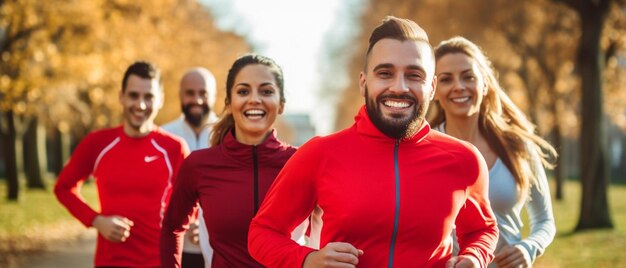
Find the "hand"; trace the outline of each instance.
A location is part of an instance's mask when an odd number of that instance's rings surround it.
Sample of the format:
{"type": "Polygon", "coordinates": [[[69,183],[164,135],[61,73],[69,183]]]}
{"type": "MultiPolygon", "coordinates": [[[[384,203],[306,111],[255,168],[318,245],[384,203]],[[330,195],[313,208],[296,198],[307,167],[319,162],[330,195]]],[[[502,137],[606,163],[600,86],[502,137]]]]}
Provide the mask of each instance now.
{"type": "Polygon", "coordinates": [[[530,256],[527,254],[525,249],[520,246],[515,246],[507,245],[502,248],[495,256],[494,261],[498,267],[503,268],[518,268],[531,267],[532,265],[530,261],[530,256]]]}
{"type": "Polygon", "coordinates": [[[479,262],[474,256],[468,255],[460,255],[458,256],[454,256],[449,260],[446,263],[446,268],[475,268],[480,267],[480,263],[479,262]]]}
{"type": "Polygon", "coordinates": [[[348,243],[340,242],[333,242],[327,244],[325,247],[318,251],[314,251],[307,255],[304,262],[303,268],[320,267],[355,267],[358,263],[358,257],[363,255],[363,251],[354,247],[354,246],[348,243]]]}
{"type": "Polygon", "coordinates": [[[92,224],[104,238],[112,242],[116,242],[117,243],[126,241],[130,235],[130,230],[133,225],[133,222],[127,218],[118,215],[108,216],[98,215],[93,220],[92,224]]]}
{"type": "Polygon", "coordinates": [[[186,232],[187,232],[188,236],[188,240],[194,245],[199,245],[199,228],[197,220],[196,222],[190,223],[189,228],[186,232]]]}

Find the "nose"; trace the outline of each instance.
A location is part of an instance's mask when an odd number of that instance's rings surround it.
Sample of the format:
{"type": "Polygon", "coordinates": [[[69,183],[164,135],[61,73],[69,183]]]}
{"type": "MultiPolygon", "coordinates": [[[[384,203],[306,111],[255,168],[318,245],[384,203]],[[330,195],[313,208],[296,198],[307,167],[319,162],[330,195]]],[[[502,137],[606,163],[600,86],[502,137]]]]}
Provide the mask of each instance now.
{"type": "Polygon", "coordinates": [[[249,100],[249,103],[261,103],[261,100],[258,88],[257,90],[252,90],[249,96],[250,96],[249,100]]]}
{"type": "Polygon", "coordinates": [[[403,74],[397,74],[391,86],[389,87],[389,91],[397,93],[405,93],[409,91],[409,87],[408,87],[407,83],[403,74]]]}
{"type": "Polygon", "coordinates": [[[146,110],[147,108],[147,104],[146,100],[142,98],[142,99],[139,100],[139,109],[142,110],[146,110]]]}
{"type": "Polygon", "coordinates": [[[198,95],[197,97],[196,95],[196,102],[198,105],[202,105],[204,102],[204,100],[202,96],[198,95]]]}
{"type": "Polygon", "coordinates": [[[466,85],[460,80],[462,79],[455,79],[453,83],[453,89],[456,90],[461,91],[466,90],[466,85]]]}

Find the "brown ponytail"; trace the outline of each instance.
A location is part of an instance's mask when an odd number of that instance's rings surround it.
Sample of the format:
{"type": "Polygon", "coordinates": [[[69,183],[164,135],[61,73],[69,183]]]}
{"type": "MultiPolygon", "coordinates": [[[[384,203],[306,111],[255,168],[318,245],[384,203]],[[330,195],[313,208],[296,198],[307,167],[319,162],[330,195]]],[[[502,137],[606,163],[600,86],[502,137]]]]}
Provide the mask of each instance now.
{"type": "Polygon", "coordinates": [[[234,122],[233,115],[229,112],[224,111],[222,116],[219,121],[215,123],[211,136],[210,141],[211,146],[215,146],[221,144],[224,138],[227,134],[230,129],[234,127],[234,122]]]}

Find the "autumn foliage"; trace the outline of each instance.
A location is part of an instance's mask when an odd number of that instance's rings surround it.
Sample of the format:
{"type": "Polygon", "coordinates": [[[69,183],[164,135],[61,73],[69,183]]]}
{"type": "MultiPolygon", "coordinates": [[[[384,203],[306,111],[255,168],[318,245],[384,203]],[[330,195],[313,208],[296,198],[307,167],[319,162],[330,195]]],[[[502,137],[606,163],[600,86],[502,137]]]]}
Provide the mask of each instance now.
{"type": "MultiPolygon", "coordinates": [[[[175,118],[180,112],[177,93],[179,79],[185,70],[194,66],[205,66],[216,74],[218,87],[224,84],[228,66],[239,56],[251,49],[241,36],[218,30],[210,13],[195,0],[60,0],[50,1],[28,0],[2,0],[0,6],[0,130],[9,184],[9,199],[17,199],[17,180],[21,175],[22,144],[23,136],[33,121],[49,132],[47,137],[69,135],[75,139],[81,137],[91,130],[119,124],[121,112],[118,99],[123,73],[127,66],[134,61],[140,59],[153,61],[162,71],[166,102],[157,119],[158,124],[175,118]]],[[[222,97],[223,90],[218,90],[218,99],[222,97]]],[[[67,148],[68,139],[64,139],[67,148]]]]}

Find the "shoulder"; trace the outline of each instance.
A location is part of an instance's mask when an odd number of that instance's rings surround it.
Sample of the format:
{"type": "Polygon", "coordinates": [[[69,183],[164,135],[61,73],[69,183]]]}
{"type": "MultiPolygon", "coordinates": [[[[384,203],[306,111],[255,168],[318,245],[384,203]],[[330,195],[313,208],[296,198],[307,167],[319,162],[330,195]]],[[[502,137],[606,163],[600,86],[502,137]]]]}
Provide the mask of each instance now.
{"type": "Polygon", "coordinates": [[[176,135],[166,131],[161,128],[157,128],[157,129],[153,131],[152,135],[156,142],[162,146],[169,148],[174,148],[179,149],[185,147],[186,149],[187,145],[186,142],[180,137],[176,135]]]}
{"type": "Polygon", "coordinates": [[[470,143],[456,138],[438,131],[431,131],[426,139],[427,143],[428,142],[437,148],[448,153],[462,157],[469,157],[473,158],[481,155],[480,154],[476,147],[470,143]]]}
{"type": "Polygon", "coordinates": [[[311,139],[305,143],[302,147],[306,145],[310,147],[323,148],[334,147],[344,145],[348,141],[352,141],[357,138],[358,134],[354,130],[354,128],[347,128],[325,136],[316,136],[311,139]]]}
{"type": "Polygon", "coordinates": [[[106,146],[114,142],[121,137],[122,131],[120,127],[113,128],[109,128],[97,130],[93,131],[89,133],[82,139],[80,143],[83,144],[83,143],[98,147],[99,146],[106,146]]]}
{"type": "Polygon", "coordinates": [[[225,162],[228,162],[230,158],[226,157],[223,153],[223,149],[220,144],[212,147],[199,149],[197,150],[191,151],[189,155],[185,158],[185,162],[189,162],[187,163],[193,165],[199,164],[218,165],[218,166],[225,162]]]}
{"type": "MultiPolygon", "coordinates": [[[[473,174],[477,175],[487,170],[486,163],[478,149],[470,143],[437,131],[431,131],[426,139],[427,142],[438,152],[452,165],[457,166],[458,170],[466,174],[473,174]]],[[[473,175],[468,177],[474,177],[473,175]]]]}
{"type": "Polygon", "coordinates": [[[281,140],[276,136],[275,130],[272,135],[266,141],[261,144],[259,148],[263,154],[268,154],[262,158],[269,159],[275,163],[283,163],[286,161],[296,152],[297,148],[281,140]]]}
{"type": "Polygon", "coordinates": [[[181,128],[182,124],[182,120],[179,118],[172,121],[170,121],[160,126],[161,129],[167,131],[165,132],[176,133],[181,128]]]}
{"type": "Polygon", "coordinates": [[[315,136],[300,146],[294,154],[294,158],[301,159],[305,159],[305,162],[322,160],[320,156],[327,155],[331,153],[354,151],[350,149],[346,149],[347,147],[354,148],[349,141],[354,140],[356,136],[349,135],[349,128],[335,133],[324,136],[315,136]]]}
{"type": "Polygon", "coordinates": [[[290,156],[294,154],[297,150],[298,148],[294,146],[288,144],[284,144],[281,149],[281,153],[282,152],[286,155],[290,156]]]}

